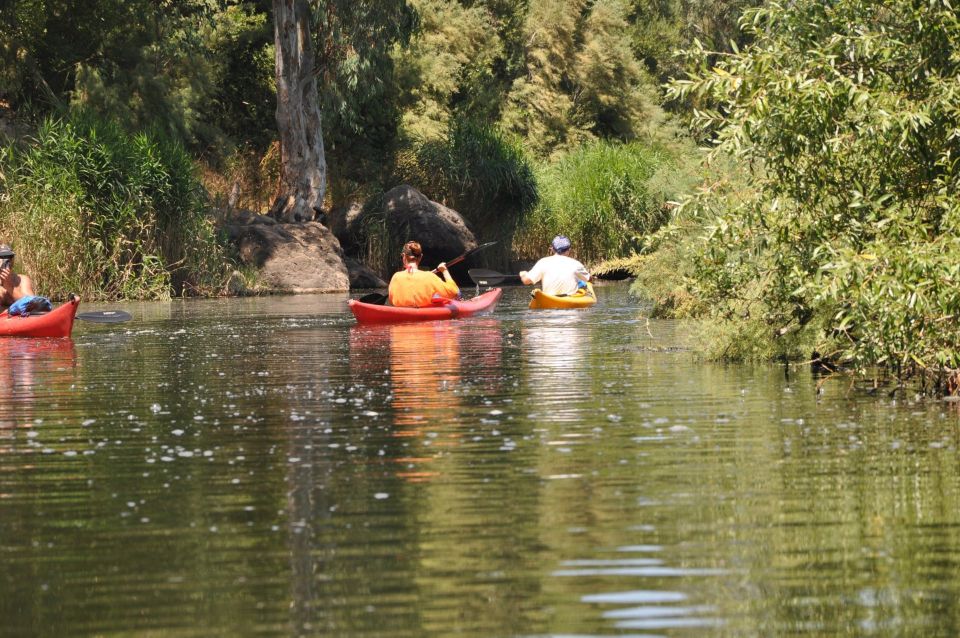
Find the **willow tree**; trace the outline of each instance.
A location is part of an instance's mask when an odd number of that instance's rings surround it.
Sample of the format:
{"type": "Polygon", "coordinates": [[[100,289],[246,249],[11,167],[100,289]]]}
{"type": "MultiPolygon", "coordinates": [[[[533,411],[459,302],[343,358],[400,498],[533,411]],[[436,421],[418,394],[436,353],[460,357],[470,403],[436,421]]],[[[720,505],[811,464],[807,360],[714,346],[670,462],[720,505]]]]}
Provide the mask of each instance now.
{"type": "Polygon", "coordinates": [[[619,0],[531,0],[524,24],[525,72],[514,81],[503,110],[502,125],[508,130],[525,138],[530,149],[540,156],[556,156],[595,139],[634,139],[660,117],[656,90],[631,47],[627,6],[619,0]]]}
{"type": "Polygon", "coordinates": [[[312,219],[322,205],[325,193],[327,168],[323,141],[322,118],[315,73],[315,57],[311,31],[311,8],[308,0],[274,0],[275,72],[277,91],[277,108],[276,115],[281,147],[281,188],[271,210],[272,216],[288,221],[312,219]]]}
{"type": "Polygon", "coordinates": [[[867,0],[798,0],[746,11],[742,21],[754,44],[707,67],[701,63],[707,52],[694,52],[700,72],[670,87],[673,97],[701,96],[719,107],[697,111],[698,122],[714,132],[717,149],[735,156],[751,189],[713,186],[694,202],[711,228],[695,264],[695,289],[733,336],[725,349],[752,357],[762,336],[783,356],[797,356],[796,347],[808,346],[861,372],[875,365],[892,368],[900,377],[938,375],[960,370],[960,161],[960,17],[949,0],[871,2],[867,0]]]}

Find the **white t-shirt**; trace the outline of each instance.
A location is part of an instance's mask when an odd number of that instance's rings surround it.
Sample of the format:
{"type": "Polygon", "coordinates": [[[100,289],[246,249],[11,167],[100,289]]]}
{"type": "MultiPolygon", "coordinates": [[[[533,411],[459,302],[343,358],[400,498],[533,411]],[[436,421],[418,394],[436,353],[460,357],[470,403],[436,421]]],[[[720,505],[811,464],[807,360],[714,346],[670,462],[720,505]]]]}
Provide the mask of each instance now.
{"type": "Polygon", "coordinates": [[[575,259],[564,255],[554,254],[539,260],[526,275],[535,284],[540,282],[543,291],[548,294],[555,295],[570,295],[576,293],[578,281],[590,281],[590,276],[584,265],[575,259]]]}

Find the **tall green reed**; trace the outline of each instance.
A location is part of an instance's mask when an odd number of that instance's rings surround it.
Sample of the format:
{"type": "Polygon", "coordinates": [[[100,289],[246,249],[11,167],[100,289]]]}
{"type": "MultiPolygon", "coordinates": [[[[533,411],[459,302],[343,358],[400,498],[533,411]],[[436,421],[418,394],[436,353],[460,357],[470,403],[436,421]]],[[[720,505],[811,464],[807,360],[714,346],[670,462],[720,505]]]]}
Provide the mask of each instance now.
{"type": "Polygon", "coordinates": [[[21,149],[6,148],[1,158],[5,195],[0,202],[0,237],[15,245],[21,268],[35,279],[41,292],[57,298],[74,291],[88,298],[166,298],[173,295],[218,293],[222,288],[229,263],[227,251],[217,236],[193,162],[182,147],[158,130],[129,134],[119,126],[87,112],[75,112],[61,118],[51,118],[42,123],[32,143],[21,149]]]}
{"type": "Polygon", "coordinates": [[[658,148],[638,142],[623,144],[600,141],[572,152],[555,162],[541,166],[537,172],[540,196],[540,202],[527,217],[514,242],[514,251],[520,259],[534,259],[545,254],[554,235],[563,234],[571,238],[578,258],[587,263],[629,255],[640,247],[643,237],[659,228],[669,217],[664,203],[673,195],[674,185],[664,176],[674,172],[674,161],[668,153],[658,148]]]}

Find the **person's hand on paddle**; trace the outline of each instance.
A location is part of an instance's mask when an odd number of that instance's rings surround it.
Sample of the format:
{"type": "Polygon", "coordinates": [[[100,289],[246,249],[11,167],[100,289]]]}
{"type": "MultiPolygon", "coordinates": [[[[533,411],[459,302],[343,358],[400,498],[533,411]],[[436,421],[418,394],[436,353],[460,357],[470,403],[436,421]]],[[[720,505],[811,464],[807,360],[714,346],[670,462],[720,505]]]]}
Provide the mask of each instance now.
{"type": "Polygon", "coordinates": [[[446,262],[442,262],[438,264],[435,270],[446,280],[451,280],[451,276],[448,270],[446,262]]]}

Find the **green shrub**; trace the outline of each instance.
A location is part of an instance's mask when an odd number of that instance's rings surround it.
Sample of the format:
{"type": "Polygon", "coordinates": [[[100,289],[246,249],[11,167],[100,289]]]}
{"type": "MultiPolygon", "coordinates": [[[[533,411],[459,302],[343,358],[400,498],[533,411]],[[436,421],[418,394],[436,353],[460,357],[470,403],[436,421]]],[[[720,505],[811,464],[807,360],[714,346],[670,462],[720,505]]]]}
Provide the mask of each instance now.
{"type": "MultiPolygon", "coordinates": [[[[714,188],[691,200],[706,228],[692,274],[693,290],[718,321],[763,322],[762,335],[806,334],[809,350],[792,353],[807,358],[813,349],[863,375],[876,366],[894,373],[897,378],[939,381],[960,371],[960,291],[960,221],[958,156],[960,149],[960,92],[954,90],[960,77],[955,51],[960,50],[960,17],[948,2],[801,1],[769,4],[745,13],[742,24],[755,43],[708,66],[709,52],[691,51],[701,70],[669,87],[669,96],[717,105],[696,111],[697,124],[713,135],[717,150],[738,159],[749,189],[714,188]],[[752,309],[746,295],[757,290],[752,309]]],[[[734,330],[729,352],[738,352],[736,335],[749,329],[734,330]]],[[[777,347],[780,355],[791,356],[790,348],[777,347]]]]}
{"type": "Polygon", "coordinates": [[[640,247],[643,237],[659,228],[668,218],[668,210],[664,205],[674,188],[664,174],[676,173],[676,162],[667,153],[639,142],[624,144],[597,142],[566,155],[557,162],[543,166],[537,173],[541,197],[539,204],[528,217],[514,244],[514,251],[523,259],[534,259],[544,254],[552,237],[558,233],[571,237],[578,258],[586,263],[626,256],[640,247]]]}
{"type": "Polygon", "coordinates": [[[60,119],[49,119],[41,125],[34,143],[21,150],[7,148],[2,157],[5,195],[0,202],[0,235],[17,250],[21,268],[35,279],[42,293],[57,297],[74,291],[87,298],[164,298],[174,295],[217,292],[222,285],[229,260],[206,213],[207,207],[193,164],[181,146],[159,132],[128,134],[115,124],[81,111],[60,119]]]}

